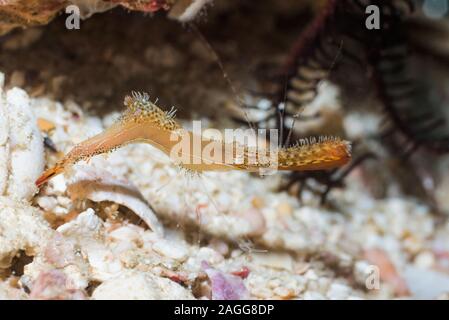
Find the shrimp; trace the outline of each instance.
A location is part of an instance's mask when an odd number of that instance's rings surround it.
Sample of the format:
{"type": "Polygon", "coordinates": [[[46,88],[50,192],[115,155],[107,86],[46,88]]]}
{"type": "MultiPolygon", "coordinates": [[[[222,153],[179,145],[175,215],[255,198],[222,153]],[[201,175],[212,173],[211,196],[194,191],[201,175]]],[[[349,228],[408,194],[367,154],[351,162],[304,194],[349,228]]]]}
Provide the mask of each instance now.
{"type": "Polygon", "coordinates": [[[117,122],[101,133],[78,144],[53,167],[45,171],[36,181],[36,186],[41,186],[53,177],[61,173],[79,161],[88,159],[93,156],[109,152],[130,143],[143,142],[151,144],[165,153],[180,166],[189,171],[195,172],[241,170],[252,172],[268,168],[286,171],[313,170],[323,170],[336,168],[347,164],[351,158],[350,142],[332,137],[325,137],[300,140],[295,146],[276,150],[276,158],[272,156],[271,149],[250,147],[236,142],[229,143],[204,137],[200,134],[186,130],[174,119],[175,115],[173,109],[168,112],[162,110],[152,102],[147,94],[133,92],[131,96],[126,96],[124,100],[126,110],[117,122]],[[184,144],[178,140],[184,140],[194,148],[183,148],[184,144]]]}

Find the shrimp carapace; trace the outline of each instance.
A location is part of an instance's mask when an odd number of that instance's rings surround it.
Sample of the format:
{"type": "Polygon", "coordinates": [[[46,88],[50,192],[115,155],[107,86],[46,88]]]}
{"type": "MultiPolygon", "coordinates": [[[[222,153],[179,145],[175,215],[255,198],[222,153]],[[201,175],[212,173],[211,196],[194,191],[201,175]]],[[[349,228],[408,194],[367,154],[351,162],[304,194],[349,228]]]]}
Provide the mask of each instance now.
{"type": "Polygon", "coordinates": [[[191,171],[199,172],[208,171],[221,171],[236,170],[255,171],[267,168],[282,170],[322,170],[335,168],[348,163],[351,157],[350,143],[336,138],[305,139],[300,141],[296,146],[285,148],[260,148],[250,147],[233,141],[232,143],[206,138],[201,134],[183,129],[174,119],[175,113],[173,109],[169,112],[163,111],[152,102],[147,94],[135,93],[125,98],[124,103],[127,108],[119,120],[103,132],[78,144],[61,160],[53,167],[45,171],[40,178],[36,181],[36,185],[40,186],[53,177],[80,160],[86,160],[95,155],[106,153],[124,145],[135,142],[143,142],[151,144],[165,153],[177,164],[191,171]]]}

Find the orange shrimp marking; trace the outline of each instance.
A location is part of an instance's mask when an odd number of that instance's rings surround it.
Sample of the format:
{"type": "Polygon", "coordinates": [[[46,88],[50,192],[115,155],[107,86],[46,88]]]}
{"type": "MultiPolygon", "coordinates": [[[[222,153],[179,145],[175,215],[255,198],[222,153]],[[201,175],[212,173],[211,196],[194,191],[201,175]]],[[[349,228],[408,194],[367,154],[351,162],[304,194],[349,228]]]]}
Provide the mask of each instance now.
{"type": "MultiPolygon", "coordinates": [[[[124,103],[127,108],[119,120],[103,132],[78,144],[61,160],[53,167],[45,171],[36,181],[36,186],[41,186],[53,177],[63,172],[72,165],[82,160],[87,160],[96,155],[112,151],[129,143],[143,142],[151,144],[168,155],[172,153],[178,142],[173,140],[173,135],[180,137],[185,133],[191,142],[199,138],[201,145],[200,150],[220,150],[222,154],[231,156],[218,161],[211,156],[205,156],[202,151],[200,155],[190,153],[186,154],[190,161],[178,165],[193,172],[238,170],[253,171],[273,166],[273,161],[269,156],[268,150],[262,149],[256,149],[235,143],[231,144],[212,140],[183,129],[174,119],[174,111],[166,112],[162,110],[150,101],[148,94],[134,93],[124,99],[124,103]],[[242,161],[236,161],[238,150],[242,151],[242,161]],[[259,158],[265,159],[267,161],[251,161],[254,154],[259,158]]],[[[312,138],[299,141],[296,146],[287,148],[280,148],[276,154],[276,169],[296,171],[305,170],[322,170],[335,168],[348,163],[351,157],[350,143],[336,138],[321,138],[317,140],[312,138]]]]}

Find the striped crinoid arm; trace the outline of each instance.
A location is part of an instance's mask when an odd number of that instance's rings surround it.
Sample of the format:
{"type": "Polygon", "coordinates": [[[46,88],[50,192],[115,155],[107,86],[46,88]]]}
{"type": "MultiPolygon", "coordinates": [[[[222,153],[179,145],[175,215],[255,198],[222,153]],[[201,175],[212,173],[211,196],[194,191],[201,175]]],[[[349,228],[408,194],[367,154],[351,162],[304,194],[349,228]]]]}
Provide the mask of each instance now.
{"type": "Polygon", "coordinates": [[[402,3],[402,7],[380,6],[385,22],[380,30],[374,34],[367,46],[373,70],[373,74],[379,96],[395,131],[400,132],[412,145],[411,150],[421,147],[440,153],[449,151],[449,130],[448,115],[442,102],[431,85],[432,79],[427,79],[417,74],[418,70],[411,68],[414,56],[408,43],[405,20],[406,16],[402,8],[411,1],[404,1],[397,2],[402,3]]]}
{"type": "Polygon", "coordinates": [[[282,131],[282,144],[287,143],[291,130],[292,120],[299,117],[304,108],[308,105],[317,97],[319,84],[324,80],[329,80],[334,69],[338,67],[342,61],[355,62],[361,66],[362,60],[354,50],[359,48],[362,42],[358,30],[364,23],[365,13],[360,9],[361,4],[356,1],[348,0],[320,0],[315,7],[315,16],[304,29],[293,43],[283,65],[279,67],[275,77],[271,81],[271,90],[265,91],[265,97],[269,98],[272,108],[268,112],[266,117],[261,120],[265,127],[273,127],[269,123],[272,119],[276,119],[275,127],[282,131]]]}
{"type": "Polygon", "coordinates": [[[287,78],[287,85],[284,92],[280,89],[274,102],[278,104],[284,102],[284,98],[291,99],[294,104],[303,104],[311,99],[316,93],[316,85],[318,81],[326,77],[326,68],[329,62],[330,55],[326,50],[324,39],[331,23],[337,7],[337,1],[331,0],[320,7],[320,11],[301,34],[292,47],[285,63],[282,67],[281,73],[287,78]],[[287,93],[289,89],[295,89],[291,94],[287,93]]]}

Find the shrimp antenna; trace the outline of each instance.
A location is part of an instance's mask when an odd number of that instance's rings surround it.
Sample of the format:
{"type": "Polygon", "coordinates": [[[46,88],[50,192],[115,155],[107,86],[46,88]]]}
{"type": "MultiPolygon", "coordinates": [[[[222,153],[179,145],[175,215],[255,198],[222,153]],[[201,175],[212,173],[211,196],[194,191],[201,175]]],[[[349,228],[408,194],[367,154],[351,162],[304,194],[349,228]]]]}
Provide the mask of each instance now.
{"type": "Polygon", "coordinates": [[[224,78],[231,90],[234,96],[234,99],[238,106],[243,110],[245,118],[251,130],[255,130],[254,124],[250,120],[247,111],[247,107],[243,99],[237,90],[229,76],[220,57],[210,43],[205,37],[199,29],[194,23],[190,23],[189,25],[192,31],[194,31],[204,45],[213,56],[215,61],[219,67],[222,73],[224,78]]]}

